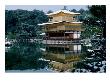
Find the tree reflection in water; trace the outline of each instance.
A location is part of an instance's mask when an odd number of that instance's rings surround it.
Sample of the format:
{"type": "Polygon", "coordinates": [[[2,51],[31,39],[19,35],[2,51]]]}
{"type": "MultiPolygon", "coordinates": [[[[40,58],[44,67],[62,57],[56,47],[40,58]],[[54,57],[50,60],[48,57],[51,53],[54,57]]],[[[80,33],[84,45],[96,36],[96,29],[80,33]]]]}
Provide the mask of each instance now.
{"type": "MultiPolygon", "coordinates": [[[[84,46],[80,49],[82,50],[76,50],[74,46],[75,45],[47,45],[39,44],[35,42],[31,42],[28,41],[24,42],[15,42],[9,49],[5,51],[5,70],[23,70],[32,69],[36,70],[45,69],[45,72],[49,72],[47,70],[51,69],[52,70],[58,72],[84,72],[106,72],[106,64],[105,59],[106,61],[105,53],[103,48],[100,50],[95,50],[90,52],[86,51],[89,49],[85,46],[84,46]]],[[[43,70],[42,72],[44,72],[43,70]]]]}
{"type": "Polygon", "coordinates": [[[42,57],[42,54],[40,50],[40,46],[43,46],[36,43],[27,41],[26,42],[22,42],[18,43],[20,42],[14,43],[13,47],[12,45],[8,51],[7,53],[6,51],[5,58],[5,69],[8,70],[18,70],[33,69],[37,69],[37,70],[42,68],[43,69],[47,64],[48,66],[48,62],[42,61],[37,60],[42,57]]]}

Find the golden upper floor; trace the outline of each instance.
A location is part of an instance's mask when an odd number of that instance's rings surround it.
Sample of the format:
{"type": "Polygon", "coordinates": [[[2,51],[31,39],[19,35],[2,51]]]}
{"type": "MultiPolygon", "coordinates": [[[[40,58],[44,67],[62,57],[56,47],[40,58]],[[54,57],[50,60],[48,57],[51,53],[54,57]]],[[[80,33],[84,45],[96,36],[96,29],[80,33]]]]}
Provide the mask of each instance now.
{"type": "Polygon", "coordinates": [[[59,30],[64,31],[66,30],[66,31],[70,30],[77,31],[82,31],[84,29],[81,29],[82,23],[83,22],[70,22],[72,23],[68,22],[57,22],[59,23],[55,23],[49,24],[51,23],[46,24],[48,23],[43,23],[44,25],[43,31],[46,31],[44,32],[49,31],[61,31],[59,30]]]}
{"type": "Polygon", "coordinates": [[[78,20],[78,15],[80,15],[80,13],[76,13],[65,10],[60,10],[49,14],[47,14],[49,18],[49,22],[59,22],[63,21],[72,22],[78,21],[77,18],[78,20]]]}

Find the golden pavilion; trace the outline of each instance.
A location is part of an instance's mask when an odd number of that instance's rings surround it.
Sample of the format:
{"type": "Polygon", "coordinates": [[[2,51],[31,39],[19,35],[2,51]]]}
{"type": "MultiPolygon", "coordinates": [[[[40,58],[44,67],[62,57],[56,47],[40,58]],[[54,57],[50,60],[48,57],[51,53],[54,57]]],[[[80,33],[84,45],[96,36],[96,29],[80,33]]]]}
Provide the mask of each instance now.
{"type": "Polygon", "coordinates": [[[82,29],[81,28],[82,22],[78,21],[78,17],[80,14],[81,13],[76,13],[65,10],[61,10],[51,13],[47,14],[49,18],[49,21],[47,23],[37,24],[43,27],[43,31],[45,32],[45,37],[43,39],[43,43],[46,44],[75,44],[73,43],[78,44],[80,44],[80,39],[81,39],[80,37],[82,29]]]}

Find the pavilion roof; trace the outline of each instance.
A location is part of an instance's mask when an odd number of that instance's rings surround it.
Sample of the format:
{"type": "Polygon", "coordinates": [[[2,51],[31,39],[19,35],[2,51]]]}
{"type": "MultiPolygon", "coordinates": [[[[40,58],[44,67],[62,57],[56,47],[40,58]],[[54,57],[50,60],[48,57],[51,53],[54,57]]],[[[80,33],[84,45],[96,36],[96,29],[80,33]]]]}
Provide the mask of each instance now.
{"type": "Polygon", "coordinates": [[[57,22],[51,22],[39,24],[37,24],[41,26],[45,25],[49,25],[53,24],[64,23],[62,22],[66,23],[79,24],[83,23],[81,22],[74,22],[64,21],[61,21],[57,22]]]}
{"type": "Polygon", "coordinates": [[[57,11],[56,11],[52,13],[47,14],[48,16],[57,14],[61,12],[65,13],[66,14],[79,15],[81,13],[76,13],[65,10],[59,10],[57,11]]]}

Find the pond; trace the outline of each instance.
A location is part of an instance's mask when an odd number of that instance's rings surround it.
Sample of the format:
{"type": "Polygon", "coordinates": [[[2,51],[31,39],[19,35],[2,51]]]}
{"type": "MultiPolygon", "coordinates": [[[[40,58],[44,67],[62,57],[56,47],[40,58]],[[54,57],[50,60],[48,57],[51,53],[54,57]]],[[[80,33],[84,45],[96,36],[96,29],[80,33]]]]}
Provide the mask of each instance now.
{"type": "Polygon", "coordinates": [[[48,45],[35,42],[23,41],[19,42],[14,42],[13,45],[6,45],[5,50],[5,71],[10,73],[17,72],[30,72],[50,73],[57,73],[62,72],[79,73],[87,73],[91,72],[95,73],[99,72],[102,73],[106,72],[106,60],[105,53],[104,51],[100,49],[101,50],[94,50],[89,47],[85,46],[86,45],[73,44],[69,44],[61,45],[63,44],[49,45],[48,43],[48,45]]]}

